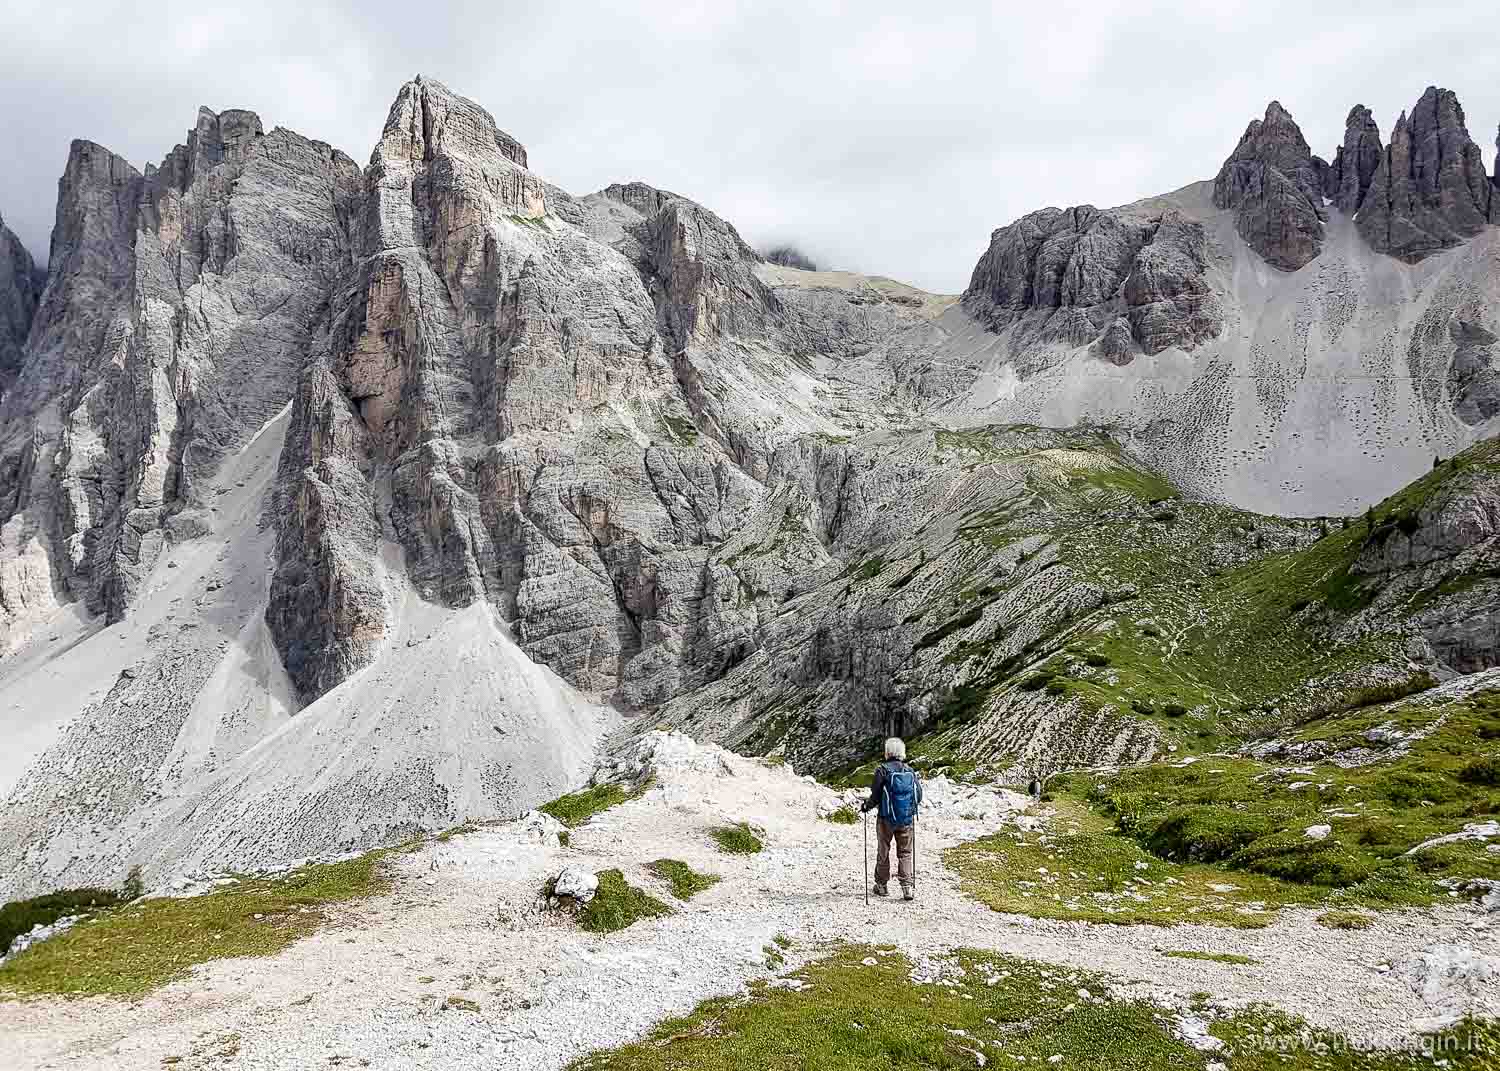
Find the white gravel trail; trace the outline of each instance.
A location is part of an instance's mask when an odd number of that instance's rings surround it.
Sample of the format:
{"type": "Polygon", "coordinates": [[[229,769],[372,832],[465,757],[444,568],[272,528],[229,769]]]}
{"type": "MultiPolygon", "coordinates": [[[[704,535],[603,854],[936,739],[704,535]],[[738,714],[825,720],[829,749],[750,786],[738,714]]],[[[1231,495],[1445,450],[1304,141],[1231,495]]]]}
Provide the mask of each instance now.
{"type": "Polygon", "coordinates": [[[922,819],[918,902],[863,901],[860,828],[818,819],[830,791],[793,774],[673,735],[652,733],[641,746],[655,751],[656,787],[573,831],[570,848],[546,847],[521,822],[491,827],[396,857],[393,890],[337,912],[338,923],[270,958],[220,961],[139,1000],[40,1000],[0,1003],[0,1068],[157,1069],[173,1056],[172,1068],[297,1069],[332,1066],[400,1069],[559,1068],[592,1049],[619,1045],[711,996],[733,993],[766,972],[763,947],[780,933],[793,938],[787,970],[839,941],[889,943],[912,955],[970,946],[1115,974],[1139,993],[1178,1006],[1200,990],[1232,1003],[1270,1001],[1324,1029],[1387,1043],[1411,1036],[1425,1018],[1452,1013],[1457,996],[1481,1011],[1500,1011],[1500,976],[1471,971],[1462,991],[1436,975],[1453,958],[1423,951],[1457,945],[1483,966],[1500,951],[1484,916],[1457,908],[1383,915],[1369,931],[1333,932],[1314,924],[1312,912],[1286,911],[1267,929],[1117,927],[1040,921],[998,914],[960,895],[939,851],[1013,821],[1024,801],[1013,794],[932,782],[922,819]],[[725,879],[672,914],[604,937],[582,932],[540,906],[536,891],[567,862],[595,870],[614,867],[674,905],[669,891],[642,868],[661,856],[679,859],[725,879]],[[716,824],[742,819],[765,829],[766,851],[746,858],[722,855],[705,831],[716,824]],[[1259,960],[1248,967],[1163,957],[1157,948],[1233,952],[1259,960]],[[1400,966],[1407,960],[1437,964],[1419,978],[1400,966]],[[443,1006],[450,995],[474,1002],[478,1011],[443,1006]]]}

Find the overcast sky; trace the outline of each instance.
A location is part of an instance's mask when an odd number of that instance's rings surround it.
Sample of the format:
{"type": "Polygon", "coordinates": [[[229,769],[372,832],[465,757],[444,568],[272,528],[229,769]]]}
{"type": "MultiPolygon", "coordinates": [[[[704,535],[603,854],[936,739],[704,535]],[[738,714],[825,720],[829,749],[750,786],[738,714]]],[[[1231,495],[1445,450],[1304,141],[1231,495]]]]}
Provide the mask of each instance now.
{"type": "Polygon", "coordinates": [[[547,4],[265,0],[232,9],[168,0],[146,3],[3,0],[0,28],[0,215],[43,260],[70,138],[101,142],[138,165],[158,160],[185,136],[199,106],[253,108],[264,120],[330,142],[365,163],[400,83],[421,72],[480,102],[529,150],[532,169],[579,195],[614,181],[640,179],[694,198],[731,220],[754,245],[794,239],[825,264],[894,276],[940,291],[961,290],[992,229],[1045,205],[1118,204],[1213,176],[1249,121],[1276,97],[1294,114],[1315,152],[1330,157],[1351,104],[1368,104],[1387,136],[1397,114],[1433,83],[1455,89],[1489,165],[1500,115],[1500,34],[1494,33],[1493,0],[1391,5],[1401,13],[1381,14],[1365,2],[1115,3],[960,4],[773,2],[547,4]]]}

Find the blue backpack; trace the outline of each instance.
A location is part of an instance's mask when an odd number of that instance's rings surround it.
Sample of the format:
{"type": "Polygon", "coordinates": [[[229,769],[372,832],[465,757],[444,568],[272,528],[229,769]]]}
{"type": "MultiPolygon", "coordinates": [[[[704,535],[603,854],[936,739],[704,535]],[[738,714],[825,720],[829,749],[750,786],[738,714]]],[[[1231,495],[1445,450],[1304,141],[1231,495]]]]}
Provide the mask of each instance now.
{"type": "Polygon", "coordinates": [[[880,807],[881,814],[892,827],[902,828],[912,825],[917,815],[920,795],[916,771],[903,765],[898,768],[888,770],[887,781],[880,807]]]}

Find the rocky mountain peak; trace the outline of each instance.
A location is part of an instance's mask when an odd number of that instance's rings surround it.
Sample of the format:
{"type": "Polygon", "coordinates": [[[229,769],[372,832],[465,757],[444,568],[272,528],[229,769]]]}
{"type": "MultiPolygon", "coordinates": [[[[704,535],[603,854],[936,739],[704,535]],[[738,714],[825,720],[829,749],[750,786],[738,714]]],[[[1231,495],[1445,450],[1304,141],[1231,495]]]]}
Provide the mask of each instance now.
{"type": "Polygon", "coordinates": [[[1324,175],[1323,196],[1347,216],[1356,215],[1379,166],[1384,152],[1378,126],[1368,108],[1361,104],[1351,109],[1347,117],[1344,142],[1336,151],[1334,160],[1324,175]]]}
{"type": "Polygon", "coordinates": [[[419,74],[401,87],[388,115],[377,154],[401,147],[409,159],[432,159],[441,154],[487,153],[498,147],[502,156],[523,168],[529,166],[526,150],[518,140],[500,130],[489,112],[478,104],[454,92],[443,83],[419,74]]]}
{"type": "Polygon", "coordinates": [[[1269,103],[1263,119],[1251,121],[1236,148],[1216,176],[1212,201],[1217,207],[1234,210],[1237,231],[1250,247],[1271,265],[1285,271],[1294,271],[1318,256],[1322,245],[1322,183],[1318,166],[1298,125],[1277,101],[1269,103]]]}
{"type": "Polygon", "coordinates": [[[1359,231],[1372,248],[1412,263],[1478,235],[1491,218],[1493,186],[1483,167],[1481,151],[1467,132],[1463,110],[1452,90],[1429,86],[1411,111],[1400,116],[1358,214],[1359,231]]]}
{"type": "Polygon", "coordinates": [[[249,110],[230,109],[218,114],[206,107],[200,107],[195,125],[188,133],[186,143],[177,145],[158,167],[147,167],[146,175],[160,185],[186,190],[197,176],[226,161],[243,161],[256,140],[265,134],[259,115],[249,110]]]}

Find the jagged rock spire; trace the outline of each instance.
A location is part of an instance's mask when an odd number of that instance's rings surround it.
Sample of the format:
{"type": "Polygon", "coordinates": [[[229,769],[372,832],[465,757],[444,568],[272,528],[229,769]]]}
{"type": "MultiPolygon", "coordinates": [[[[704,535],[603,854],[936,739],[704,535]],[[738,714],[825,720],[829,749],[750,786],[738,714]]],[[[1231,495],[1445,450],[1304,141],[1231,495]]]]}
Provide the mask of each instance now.
{"type": "Polygon", "coordinates": [[[1360,104],[1353,107],[1347,116],[1344,142],[1336,151],[1334,160],[1325,174],[1324,195],[1340,211],[1349,216],[1356,215],[1385,153],[1378,126],[1367,106],[1360,104]]]}
{"type": "Polygon", "coordinates": [[[1216,178],[1212,202],[1218,207],[1235,210],[1236,229],[1244,240],[1271,265],[1285,271],[1296,270],[1315,258],[1321,250],[1324,212],[1321,204],[1323,185],[1318,166],[1299,127],[1278,101],[1271,101],[1262,120],[1253,120],[1216,178]]]}
{"type": "Polygon", "coordinates": [[[1359,210],[1358,227],[1372,248],[1413,263],[1478,234],[1492,217],[1493,184],[1483,170],[1481,151],[1466,129],[1462,107],[1452,91],[1429,86],[1409,115],[1401,115],[1359,210]]]}

